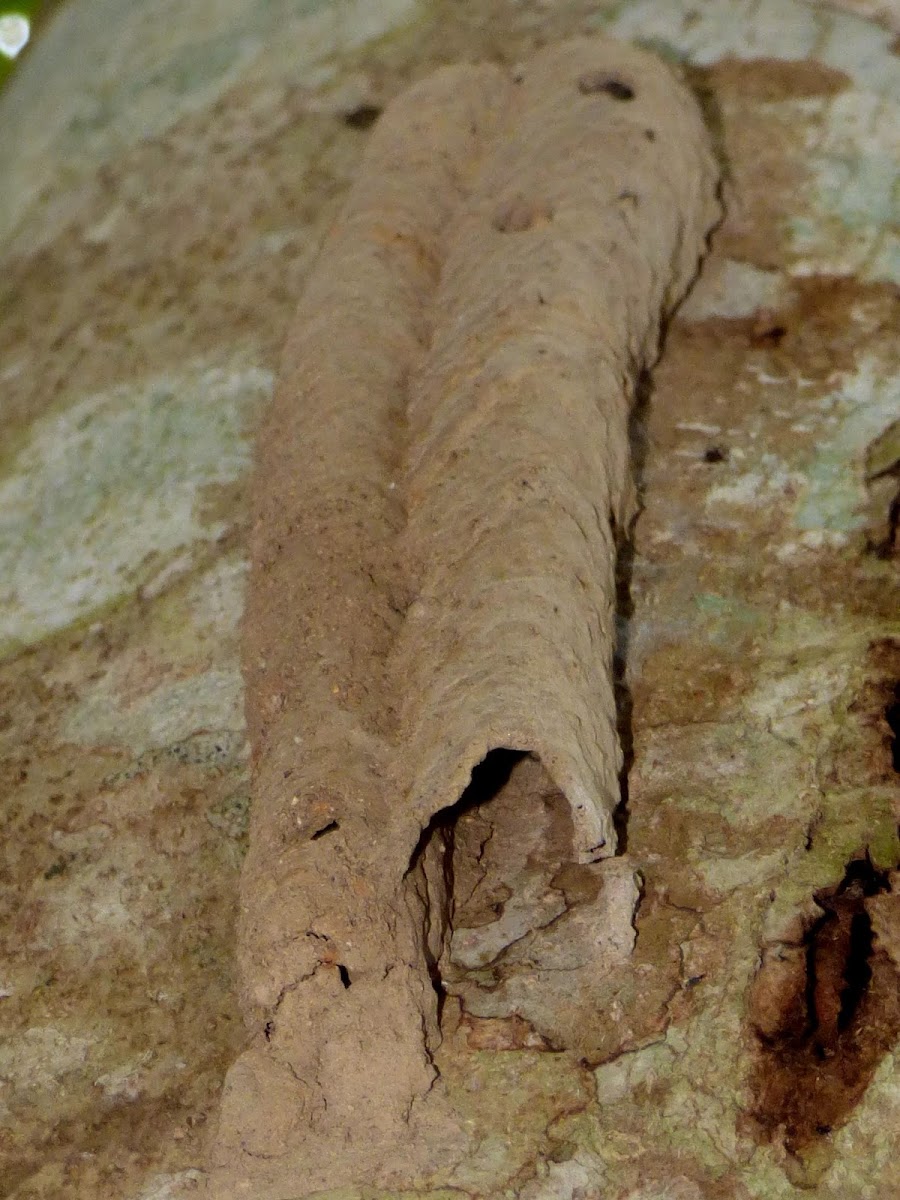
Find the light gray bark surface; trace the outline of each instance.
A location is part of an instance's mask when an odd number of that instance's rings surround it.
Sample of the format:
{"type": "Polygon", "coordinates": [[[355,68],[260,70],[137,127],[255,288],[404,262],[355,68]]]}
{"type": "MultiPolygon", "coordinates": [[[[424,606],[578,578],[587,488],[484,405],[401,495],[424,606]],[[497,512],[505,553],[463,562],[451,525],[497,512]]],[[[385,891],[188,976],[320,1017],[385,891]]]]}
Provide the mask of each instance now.
{"type": "MultiPolygon", "coordinates": [[[[637,436],[644,490],[623,624],[632,747],[626,851],[644,880],[630,971],[609,977],[610,1020],[591,1044],[599,1067],[575,1069],[480,1001],[461,1020],[441,1068],[469,1126],[482,1132],[477,1151],[443,1186],[471,1194],[537,1197],[794,1197],[894,1196],[900,1085],[891,1037],[871,1061],[841,1041],[834,1125],[792,1153],[779,1130],[759,1129],[760,1097],[778,1083],[754,1030],[784,1021],[795,976],[767,964],[793,961],[820,899],[865,848],[880,871],[897,865],[896,777],[886,716],[898,674],[896,581],[888,513],[896,491],[896,150],[898,65],[889,28],[840,11],[802,3],[642,0],[627,5],[403,2],[147,5],[77,0],[61,9],[0,98],[0,419],[0,732],[5,863],[0,880],[0,1175],[9,1197],[166,1199],[202,1181],[208,1113],[244,1037],[231,983],[237,876],[244,846],[248,790],[237,631],[246,569],[246,481],[255,429],[270,393],[279,350],[314,251],[360,159],[368,111],[443,61],[525,57],[536,41],[600,27],[689,60],[727,166],[726,217],[702,282],[673,326],[637,436]]],[[[870,908],[874,954],[897,954],[895,902],[884,892],[870,908]]],[[[530,896],[526,867],[516,867],[515,887],[530,896]]],[[[491,982],[512,995],[513,971],[491,982]]]]}

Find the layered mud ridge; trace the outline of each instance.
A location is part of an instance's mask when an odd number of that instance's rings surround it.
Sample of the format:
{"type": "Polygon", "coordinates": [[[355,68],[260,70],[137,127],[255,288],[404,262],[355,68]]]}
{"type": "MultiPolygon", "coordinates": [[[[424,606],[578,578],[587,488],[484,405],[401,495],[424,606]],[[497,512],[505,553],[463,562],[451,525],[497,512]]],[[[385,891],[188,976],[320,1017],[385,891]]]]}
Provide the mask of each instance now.
{"type": "Polygon", "coordinates": [[[466,1154],[467,1136],[448,1103],[433,1061],[447,995],[487,1022],[508,1016],[552,1048],[582,1053],[580,1015],[610,959],[629,952],[639,881],[614,851],[621,762],[613,687],[617,541],[635,511],[627,426],[638,382],[658,354],[661,326],[692,282],[718,211],[716,166],[702,118],[689,92],[658,59],[630,47],[593,37],[550,46],[512,72],[490,65],[444,68],[394,101],[374,127],[362,168],[312,272],[287,345],[274,402],[260,437],[253,504],[252,566],[244,629],[244,668],[254,768],[250,847],[242,878],[238,953],[241,997],[252,1040],[228,1073],[213,1154],[211,1189],[219,1196],[292,1196],[359,1183],[391,1187],[426,1178],[466,1154]],[[541,1004],[541,976],[575,954],[584,970],[570,1013],[556,1015],[541,1004]],[[611,927],[601,936],[589,914],[600,896],[611,927]]]}

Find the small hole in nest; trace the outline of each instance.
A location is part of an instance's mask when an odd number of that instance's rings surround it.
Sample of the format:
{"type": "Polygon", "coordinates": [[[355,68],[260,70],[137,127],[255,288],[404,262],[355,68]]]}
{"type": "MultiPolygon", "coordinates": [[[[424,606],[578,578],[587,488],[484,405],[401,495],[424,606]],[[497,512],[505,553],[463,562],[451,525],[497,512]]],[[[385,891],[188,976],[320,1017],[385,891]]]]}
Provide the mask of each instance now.
{"type": "Polygon", "coordinates": [[[356,130],[367,130],[376,122],[382,111],[380,106],[363,103],[343,115],[343,121],[349,127],[356,130]]]}
{"type": "Polygon", "coordinates": [[[603,93],[618,101],[631,101],[635,96],[635,91],[633,87],[621,79],[601,71],[594,70],[586,72],[579,76],[577,82],[578,90],[583,94],[587,95],[603,93]]]}

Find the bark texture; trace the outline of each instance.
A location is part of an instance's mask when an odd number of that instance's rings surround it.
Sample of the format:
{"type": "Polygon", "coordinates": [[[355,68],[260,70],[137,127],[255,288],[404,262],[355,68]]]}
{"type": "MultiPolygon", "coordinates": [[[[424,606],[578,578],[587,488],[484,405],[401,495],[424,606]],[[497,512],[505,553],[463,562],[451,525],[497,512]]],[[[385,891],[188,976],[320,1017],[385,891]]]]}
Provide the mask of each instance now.
{"type": "Polygon", "coordinates": [[[627,425],[638,379],[657,356],[661,324],[688,289],[718,213],[716,167],[698,107],[664,64],[640,50],[592,37],[548,47],[513,73],[488,65],[443,69],[393,102],[373,132],[363,166],[309,280],[285,353],[275,400],[260,437],[253,507],[252,566],[244,629],[244,667],[255,778],[250,847],[242,878],[239,947],[240,990],[253,1041],[227,1075],[211,1187],[220,1195],[287,1196],[355,1183],[399,1184],[465,1152],[466,1136],[445,1104],[430,1054],[441,1036],[434,978],[452,928],[447,843],[428,832],[463,797],[475,767],[494,749],[532,754],[570,804],[572,858],[586,864],[614,853],[620,760],[613,689],[616,539],[635,511],[627,425]]]}

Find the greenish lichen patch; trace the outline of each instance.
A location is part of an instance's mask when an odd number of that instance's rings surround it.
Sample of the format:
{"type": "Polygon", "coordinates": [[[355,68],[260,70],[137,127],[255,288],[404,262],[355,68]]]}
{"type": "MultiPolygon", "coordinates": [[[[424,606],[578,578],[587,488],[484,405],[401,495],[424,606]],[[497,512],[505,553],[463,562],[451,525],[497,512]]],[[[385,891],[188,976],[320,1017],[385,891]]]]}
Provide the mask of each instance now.
{"type": "Polygon", "coordinates": [[[866,523],[861,511],[865,502],[866,457],[868,448],[891,424],[900,408],[900,379],[892,362],[865,355],[855,371],[842,378],[837,388],[819,401],[827,422],[824,436],[806,470],[807,482],[796,509],[794,519],[798,530],[849,534],[866,523]]]}
{"type": "MultiPolygon", "coordinates": [[[[891,232],[900,213],[896,191],[896,130],[900,109],[896,100],[900,74],[895,70],[894,95],[853,89],[827,102],[796,101],[799,120],[814,119],[819,128],[815,151],[810,156],[809,209],[790,220],[793,248],[799,259],[798,270],[804,274],[813,255],[820,271],[824,267],[835,274],[858,273],[862,279],[892,279],[893,255],[896,251],[896,234],[891,232]]],[[[871,88],[878,82],[870,77],[865,86],[871,88]]]]}
{"type": "Polygon", "coordinates": [[[501,1195],[518,1193],[517,1180],[528,1174],[536,1151],[546,1155],[555,1143],[551,1125],[563,1114],[582,1110],[588,1105],[592,1091],[589,1072],[579,1068],[569,1055],[544,1053],[526,1050],[499,1052],[464,1050],[465,1032],[462,1026],[441,1050],[437,1061],[459,1120],[471,1137],[473,1149],[441,1182],[466,1193],[501,1195]]]}
{"type": "Polygon", "coordinates": [[[820,21],[814,9],[792,4],[789,19],[766,20],[751,6],[736,7],[726,1],[696,6],[688,0],[678,0],[674,3],[660,4],[652,0],[638,0],[625,6],[609,27],[615,35],[628,39],[651,39],[677,47],[682,55],[699,64],[712,63],[728,55],[744,57],[804,59],[811,54],[820,31],[820,21]]]}
{"type": "Polygon", "coordinates": [[[70,187],[141,139],[160,134],[185,114],[213,107],[230,85],[249,78],[260,86],[287,78],[307,84],[335,75],[333,56],[351,51],[414,18],[419,0],[281,0],[271,5],[235,0],[225,6],[194,0],[187,4],[168,1],[145,10],[124,0],[108,0],[103,4],[65,4],[17,75],[15,98],[10,88],[0,101],[0,125],[13,132],[0,150],[0,240],[8,235],[26,208],[51,183],[70,187]],[[67,163],[66,177],[60,180],[59,162],[67,163]],[[65,71],[53,71],[54,62],[65,63],[65,71]],[[112,26],[118,31],[114,40],[107,35],[112,26]]]}
{"type": "Polygon", "coordinates": [[[256,367],[239,365],[229,368],[196,364],[179,374],[166,374],[81,400],[63,412],[39,419],[0,484],[0,652],[32,644],[128,594],[142,583],[148,557],[159,571],[159,557],[172,556],[197,542],[209,542],[224,532],[221,524],[204,525],[198,520],[197,503],[204,485],[229,482],[246,471],[250,460],[249,432],[255,416],[271,389],[271,374],[256,367]]]}
{"type": "Polygon", "coordinates": [[[182,679],[170,679],[130,702],[124,700],[119,687],[118,672],[113,672],[71,710],[60,731],[64,739],[89,746],[98,744],[126,748],[138,756],[167,749],[174,760],[218,762],[233,760],[243,742],[242,679],[236,666],[229,669],[210,670],[182,679]]]}

